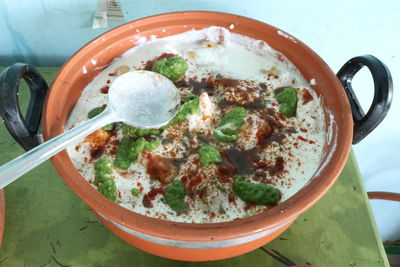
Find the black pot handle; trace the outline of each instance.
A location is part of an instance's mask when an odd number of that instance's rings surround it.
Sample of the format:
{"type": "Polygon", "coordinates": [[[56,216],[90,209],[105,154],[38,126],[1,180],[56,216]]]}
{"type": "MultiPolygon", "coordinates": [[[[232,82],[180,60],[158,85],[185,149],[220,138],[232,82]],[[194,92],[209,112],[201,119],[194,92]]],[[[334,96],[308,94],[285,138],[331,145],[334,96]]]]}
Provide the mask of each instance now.
{"type": "Polygon", "coordinates": [[[352,112],[354,124],[353,140],[353,144],[357,144],[379,125],[380,123],[385,117],[390,107],[392,101],[393,89],[392,80],[390,72],[383,62],[371,55],[364,55],[362,56],[354,57],[344,64],[337,74],[337,75],[344,88],[349,100],[352,112]],[[352,79],[357,72],[364,66],[367,66],[372,75],[374,83],[374,99],[366,115],[364,112],[351,86],[352,79]]]}
{"type": "Polygon", "coordinates": [[[14,139],[26,150],[30,150],[41,143],[41,139],[37,134],[39,129],[44,101],[48,87],[46,82],[39,72],[33,66],[21,63],[15,63],[3,71],[0,77],[0,114],[4,122],[6,127],[14,139]],[[25,118],[22,116],[18,99],[18,92],[20,80],[22,77],[27,83],[29,87],[31,95],[25,118]]]}

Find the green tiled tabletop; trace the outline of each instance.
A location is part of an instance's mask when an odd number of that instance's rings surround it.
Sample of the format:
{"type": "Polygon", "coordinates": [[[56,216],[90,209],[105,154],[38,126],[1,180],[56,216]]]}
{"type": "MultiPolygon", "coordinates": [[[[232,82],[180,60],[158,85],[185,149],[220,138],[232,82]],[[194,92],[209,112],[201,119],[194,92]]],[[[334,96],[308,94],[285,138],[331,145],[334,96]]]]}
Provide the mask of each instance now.
{"type": "MultiPolygon", "coordinates": [[[[154,266],[286,266],[274,259],[261,249],[230,259],[212,262],[194,263],[181,262],[162,258],[148,254],[125,243],[103,226],[84,202],[79,199],[63,182],[50,162],[46,162],[30,172],[6,188],[6,220],[2,246],[0,250],[0,266],[154,266]]],[[[269,251],[275,250],[297,264],[310,264],[320,266],[355,266],[368,267],[389,266],[376,227],[355,158],[352,152],[338,181],[318,203],[298,218],[292,226],[278,238],[263,247],[269,251]]],[[[7,133],[3,123],[0,123],[0,165],[24,152],[7,133]]],[[[38,68],[49,83],[53,80],[58,68],[38,68]]],[[[19,96],[21,104],[26,107],[29,94],[27,88],[22,88],[19,96]]]]}

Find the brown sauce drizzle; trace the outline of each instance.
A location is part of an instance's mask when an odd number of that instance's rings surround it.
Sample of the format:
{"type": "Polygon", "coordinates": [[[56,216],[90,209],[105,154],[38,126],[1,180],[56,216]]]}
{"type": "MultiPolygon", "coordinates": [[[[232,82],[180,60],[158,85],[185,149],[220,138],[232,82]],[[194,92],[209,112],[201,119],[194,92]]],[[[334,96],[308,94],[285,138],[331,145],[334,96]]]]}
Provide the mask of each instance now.
{"type": "Polygon", "coordinates": [[[303,105],[308,103],[309,102],[313,100],[313,97],[309,91],[309,90],[304,88],[302,91],[303,95],[302,93],[303,97],[303,105]]]}
{"type": "Polygon", "coordinates": [[[285,127],[279,120],[279,113],[276,113],[274,109],[270,108],[266,108],[268,109],[263,109],[260,114],[260,118],[268,122],[269,125],[274,129],[282,129],[285,127]]]}
{"type": "Polygon", "coordinates": [[[156,187],[158,188],[152,187],[154,188],[151,188],[149,192],[146,195],[148,199],[149,200],[151,201],[155,199],[155,198],[158,194],[162,194],[163,196],[164,192],[164,188],[162,187],[156,187]]]}
{"type": "Polygon", "coordinates": [[[257,144],[261,147],[265,147],[266,143],[265,142],[273,133],[274,130],[273,129],[268,122],[269,121],[265,121],[262,126],[262,127],[258,129],[257,134],[256,132],[257,144]]]}
{"type": "Polygon", "coordinates": [[[232,191],[228,191],[228,201],[235,206],[237,205],[235,198],[235,196],[233,192],[232,191]]]}
{"type": "Polygon", "coordinates": [[[222,109],[225,107],[234,106],[241,106],[247,109],[262,109],[266,107],[265,103],[261,100],[258,100],[256,101],[243,104],[241,104],[234,102],[228,101],[225,99],[223,99],[217,103],[218,107],[222,109]]]}
{"type": "Polygon", "coordinates": [[[283,158],[283,157],[278,156],[275,160],[275,164],[268,169],[269,174],[272,176],[273,176],[283,171],[285,166],[285,162],[283,158]]]}
{"type": "Polygon", "coordinates": [[[268,90],[268,86],[264,83],[259,83],[259,87],[263,90],[267,91],[268,90]]]}
{"type": "Polygon", "coordinates": [[[237,168],[225,153],[223,153],[225,152],[221,153],[222,158],[222,162],[218,164],[218,176],[221,182],[223,183],[227,183],[231,181],[230,177],[231,178],[232,178],[238,173],[238,169],[237,168]]]}
{"type": "Polygon", "coordinates": [[[174,84],[177,88],[188,87],[189,85],[187,81],[183,79],[181,79],[179,80],[174,82],[174,84]]]}
{"type": "Polygon", "coordinates": [[[236,79],[228,78],[223,77],[219,75],[214,76],[210,76],[207,78],[203,78],[199,81],[197,81],[197,79],[190,78],[188,82],[188,84],[192,89],[192,93],[196,95],[199,95],[204,92],[211,96],[214,95],[214,91],[217,87],[232,88],[233,88],[239,85],[240,81],[236,79]]]}
{"type": "Polygon", "coordinates": [[[153,206],[152,202],[151,201],[146,194],[145,196],[144,194],[143,198],[142,203],[144,207],[148,208],[152,208],[153,206]]]}
{"type": "Polygon", "coordinates": [[[262,170],[257,170],[255,174],[253,179],[254,181],[265,182],[267,181],[266,173],[262,170]]]}
{"type": "Polygon", "coordinates": [[[232,162],[235,167],[236,167],[237,173],[237,174],[241,175],[245,175],[254,173],[255,171],[254,166],[255,162],[259,161],[260,159],[258,155],[258,153],[261,151],[257,148],[253,148],[255,149],[240,151],[242,150],[233,149],[225,150],[226,155],[230,162],[232,162]]]}
{"type": "Polygon", "coordinates": [[[297,133],[297,131],[294,127],[290,127],[286,129],[286,133],[292,134],[297,133]]]}
{"type": "Polygon", "coordinates": [[[210,142],[211,141],[203,136],[199,135],[198,134],[197,138],[199,141],[205,144],[209,144],[210,142]]]}
{"type": "Polygon", "coordinates": [[[301,136],[298,136],[297,138],[302,141],[307,142],[308,142],[308,139],[305,138],[301,136]]]}
{"type": "Polygon", "coordinates": [[[273,142],[275,142],[279,144],[282,144],[282,141],[286,138],[285,134],[281,133],[273,133],[272,135],[264,139],[258,139],[259,144],[261,147],[265,147],[272,143],[273,142]]]}
{"type": "Polygon", "coordinates": [[[91,160],[95,160],[99,158],[103,155],[105,148],[104,146],[98,146],[100,147],[95,147],[95,148],[90,150],[91,160]]]}
{"type": "Polygon", "coordinates": [[[235,87],[239,85],[240,81],[236,79],[229,78],[225,78],[219,75],[217,75],[214,80],[214,84],[218,86],[221,86],[225,88],[230,87],[235,87]]]}
{"type": "Polygon", "coordinates": [[[213,79],[207,78],[209,79],[203,79],[200,81],[195,80],[191,78],[190,78],[188,82],[188,84],[192,89],[192,93],[196,95],[200,95],[201,93],[205,92],[210,96],[214,95],[214,84],[213,79]]]}
{"type": "Polygon", "coordinates": [[[110,142],[109,141],[110,149],[110,155],[115,155],[119,146],[120,142],[119,140],[114,140],[110,142]]]}
{"type": "Polygon", "coordinates": [[[103,94],[108,94],[109,90],[109,86],[107,85],[106,85],[100,89],[100,92],[103,94]]]}

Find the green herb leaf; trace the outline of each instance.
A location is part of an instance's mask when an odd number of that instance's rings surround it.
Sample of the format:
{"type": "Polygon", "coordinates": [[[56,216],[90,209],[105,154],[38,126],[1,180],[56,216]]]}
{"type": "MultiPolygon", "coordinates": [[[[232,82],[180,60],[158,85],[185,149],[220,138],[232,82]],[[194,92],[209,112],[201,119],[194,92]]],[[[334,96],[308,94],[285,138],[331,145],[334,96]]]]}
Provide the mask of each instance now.
{"type": "Polygon", "coordinates": [[[200,109],[199,108],[199,97],[197,96],[191,96],[185,103],[180,106],[179,112],[175,116],[170,122],[168,125],[172,125],[178,122],[181,122],[186,120],[188,115],[192,115],[198,113],[199,113],[200,109]]]}
{"type": "Polygon", "coordinates": [[[135,141],[128,136],[124,136],[121,141],[118,148],[116,153],[116,157],[114,161],[114,166],[115,166],[121,169],[128,169],[133,160],[130,156],[130,152],[132,148],[135,141]]]}
{"type": "Polygon", "coordinates": [[[235,141],[237,138],[238,132],[243,123],[244,118],[247,114],[246,110],[242,107],[238,107],[233,109],[224,115],[217,126],[214,130],[213,135],[216,140],[222,142],[227,143],[235,141]]]}
{"type": "Polygon", "coordinates": [[[107,178],[111,178],[108,176],[113,173],[113,171],[111,167],[110,169],[111,162],[108,158],[104,157],[95,162],[94,166],[95,176],[94,184],[98,184],[104,182],[107,178]]]}
{"type": "Polygon", "coordinates": [[[142,136],[141,138],[137,139],[133,144],[133,145],[130,150],[129,155],[129,156],[132,161],[132,162],[136,161],[140,153],[145,149],[147,142],[142,136]]]}
{"type": "Polygon", "coordinates": [[[232,185],[232,188],[235,194],[244,201],[248,203],[261,204],[273,204],[273,205],[277,204],[280,199],[280,195],[279,190],[271,186],[262,183],[256,184],[250,182],[246,182],[242,176],[236,176],[232,185]]]}
{"type": "Polygon", "coordinates": [[[278,101],[280,104],[279,110],[287,119],[296,115],[297,103],[298,102],[297,91],[295,88],[291,88],[289,87],[287,88],[286,88],[281,92],[275,95],[275,97],[278,101]]]}
{"type": "MultiPolygon", "coordinates": [[[[98,115],[102,112],[104,111],[105,107],[106,106],[101,106],[99,107],[94,108],[90,111],[89,111],[88,115],[88,119],[92,119],[94,117],[98,115]]],[[[112,124],[109,124],[103,127],[103,129],[107,131],[111,131],[114,127],[114,126],[113,122],[112,124]]]]}
{"type": "Polygon", "coordinates": [[[161,139],[159,138],[155,138],[151,140],[146,142],[144,149],[145,150],[152,151],[159,147],[161,143],[161,139]]]}
{"type": "Polygon", "coordinates": [[[115,182],[112,178],[107,178],[98,186],[97,190],[103,195],[107,198],[113,201],[115,201],[117,197],[117,190],[115,182]]]}
{"type": "Polygon", "coordinates": [[[199,152],[199,156],[200,160],[199,161],[202,166],[207,166],[212,163],[217,163],[222,161],[222,159],[220,153],[218,149],[211,145],[204,145],[200,148],[199,152]]]}
{"type": "Polygon", "coordinates": [[[157,148],[161,143],[161,138],[155,138],[150,141],[147,141],[142,137],[136,140],[131,139],[129,136],[124,136],[121,141],[119,146],[117,150],[116,157],[114,161],[115,166],[121,169],[128,169],[131,163],[132,163],[138,159],[140,153],[144,150],[148,150],[151,151],[157,148]]]}
{"type": "Polygon", "coordinates": [[[215,187],[219,190],[223,192],[227,191],[226,190],[226,188],[222,185],[218,183],[214,185],[216,186],[215,187]]]}
{"type": "Polygon", "coordinates": [[[132,188],[131,190],[131,194],[136,197],[138,197],[140,194],[140,190],[137,188],[132,188]]]}
{"type": "Polygon", "coordinates": [[[155,61],[152,71],[156,72],[163,75],[172,81],[176,81],[177,80],[184,75],[188,69],[188,65],[186,61],[182,58],[177,56],[172,56],[174,57],[170,57],[155,61]]]}
{"type": "Polygon", "coordinates": [[[151,135],[156,135],[160,134],[161,131],[158,129],[142,129],[136,128],[126,124],[122,124],[121,129],[124,134],[125,135],[140,137],[151,135]]]}
{"type": "Polygon", "coordinates": [[[88,115],[88,119],[92,119],[94,117],[98,115],[102,112],[104,111],[105,107],[106,106],[101,106],[99,107],[93,108],[93,109],[89,111],[88,115]]]}
{"type": "Polygon", "coordinates": [[[180,213],[187,209],[187,205],[184,201],[185,194],[186,190],[184,185],[181,181],[175,180],[175,181],[165,188],[164,199],[165,197],[166,202],[170,207],[173,210],[178,213],[180,213]]]}

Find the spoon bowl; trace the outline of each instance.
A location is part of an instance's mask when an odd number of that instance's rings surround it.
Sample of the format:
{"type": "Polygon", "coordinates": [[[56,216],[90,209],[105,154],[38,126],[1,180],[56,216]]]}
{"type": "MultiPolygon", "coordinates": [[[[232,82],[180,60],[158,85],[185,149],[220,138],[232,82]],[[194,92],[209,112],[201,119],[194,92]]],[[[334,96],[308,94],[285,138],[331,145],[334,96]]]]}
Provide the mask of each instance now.
{"type": "Polygon", "coordinates": [[[173,83],[169,79],[162,75],[151,71],[132,71],[121,75],[112,83],[109,92],[109,106],[116,115],[120,121],[139,128],[158,128],[166,124],[176,115],[179,110],[180,102],[180,96],[179,91],[173,83]]]}

